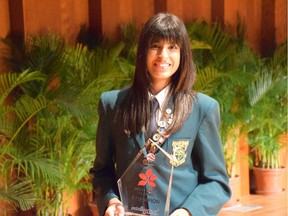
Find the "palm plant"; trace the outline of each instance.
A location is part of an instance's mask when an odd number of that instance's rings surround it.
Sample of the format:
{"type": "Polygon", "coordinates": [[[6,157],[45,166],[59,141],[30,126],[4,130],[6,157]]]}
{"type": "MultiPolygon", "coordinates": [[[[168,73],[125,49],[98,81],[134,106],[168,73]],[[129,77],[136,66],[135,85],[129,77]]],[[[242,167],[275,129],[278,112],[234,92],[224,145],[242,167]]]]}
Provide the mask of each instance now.
{"type": "Polygon", "coordinates": [[[249,100],[251,107],[251,118],[249,122],[249,143],[252,149],[253,155],[253,165],[257,167],[268,168],[280,168],[280,162],[279,151],[285,145],[279,141],[279,136],[287,133],[287,95],[288,97],[287,88],[287,52],[286,54],[287,43],[285,43],[279,47],[272,59],[268,59],[259,69],[257,79],[249,86],[249,100]]]}
{"type": "MultiPolygon", "coordinates": [[[[9,142],[3,145],[1,155],[6,155],[15,146],[18,158],[11,156],[11,163],[20,176],[32,182],[31,187],[35,202],[30,202],[30,209],[33,204],[37,206],[39,215],[61,215],[65,211],[69,197],[75,190],[82,189],[91,190],[88,171],[91,166],[95,156],[95,150],[94,146],[97,121],[97,104],[100,93],[109,89],[122,87],[131,81],[133,67],[119,56],[123,47],[122,43],[112,49],[107,49],[99,47],[91,51],[79,43],[74,47],[67,45],[58,37],[49,35],[40,37],[31,37],[21,51],[12,46],[13,53],[22,53],[18,55],[13,55],[10,59],[6,59],[15,73],[5,73],[1,82],[1,86],[5,96],[12,100],[11,104],[3,103],[1,108],[6,115],[1,115],[1,132],[9,142]],[[23,117],[17,122],[16,117],[23,117]],[[14,124],[19,122],[20,128],[14,124]],[[69,195],[64,199],[63,194],[69,195]],[[6,129],[11,124],[10,130],[6,129]],[[30,112],[26,113],[26,107],[30,112]],[[7,111],[12,110],[14,114],[7,111]],[[11,77],[15,77],[12,81],[11,77]]],[[[4,171],[8,164],[7,159],[5,165],[2,166],[4,171]]],[[[6,188],[9,181],[4,177],[7,183],[6,188]]]]}
{"type": "Polygon", "coordinates": [[[46,100],[41,96],[34,98],[24,95],[20,97],[15,101],[7,103],[7,98],[19,85],[33,81],[44,81],[45,77],[37,71],[33,72],[24,71],[22,74],[10,73],[5,73],[0,75],[0,90],[1,94],[0,101],[0,135],[2,136],[0,150],[1,172],[0,179],[3,181],[0,187],[0,198],[4,203],[8,204],[7,212],[13,209],[19,208],[22,210],[27,210],[33,206],[37,197],[34,188],[34,178],[40,178],[50,180],[59,179],[60,173],[56,164],[51,161],[43,152],[23,151],[28,144],[33,144],[35,137],[30,133],[29,122],[31,120],[46,106],[46,100]],[[42,163],[38,163],[38,161],[42,161],[42,163]]]}

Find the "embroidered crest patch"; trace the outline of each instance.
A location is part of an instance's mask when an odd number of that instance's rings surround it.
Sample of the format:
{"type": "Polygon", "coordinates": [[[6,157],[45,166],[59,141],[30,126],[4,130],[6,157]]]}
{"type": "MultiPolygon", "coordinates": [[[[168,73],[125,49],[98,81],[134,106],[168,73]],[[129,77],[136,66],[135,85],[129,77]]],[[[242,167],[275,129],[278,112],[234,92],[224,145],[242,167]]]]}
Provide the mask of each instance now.
{"type": "Polygon", "coordinates": [[[186,151],[189,144],[189,140],[177,140],[179,141],[174,141],[172,142],[173,152],[172,157],[173,155],[173,161],[170,161],[170,162],[173,166],[177,167],[181,165],[185,162],[187,155],[186,151]]]}

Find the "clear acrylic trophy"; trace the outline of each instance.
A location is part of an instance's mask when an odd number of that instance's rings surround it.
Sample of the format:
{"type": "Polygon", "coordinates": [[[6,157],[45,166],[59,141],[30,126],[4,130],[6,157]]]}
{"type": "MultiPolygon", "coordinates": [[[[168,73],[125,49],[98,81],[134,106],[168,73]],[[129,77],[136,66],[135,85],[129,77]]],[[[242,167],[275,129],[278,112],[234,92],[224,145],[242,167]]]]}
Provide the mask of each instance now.
{"type": "MultiPolygon", "coordinates": [[[[141,149],[124,173],[118,181],[118,186],[121,200],[123,204],[125,212],[125,215],[143,216],[147,215],[154,216],[169,216],[170,197],[172,181],[173,171],[174,166],[171,164],[171,171],[170,178],[163,181],[162,177],[158,175],[157,168],[154,164],[149,162],[149,154],[146,149],[152,144],[149,144],[141,149]],[[168,182],[168,184],[163,184],[163,182],[168,182]]],[[[173,161],[173,157],[164,150],[156,143],[155,143],[151,139],[149,143],[155,144],[171,161],[173,161]]]]}

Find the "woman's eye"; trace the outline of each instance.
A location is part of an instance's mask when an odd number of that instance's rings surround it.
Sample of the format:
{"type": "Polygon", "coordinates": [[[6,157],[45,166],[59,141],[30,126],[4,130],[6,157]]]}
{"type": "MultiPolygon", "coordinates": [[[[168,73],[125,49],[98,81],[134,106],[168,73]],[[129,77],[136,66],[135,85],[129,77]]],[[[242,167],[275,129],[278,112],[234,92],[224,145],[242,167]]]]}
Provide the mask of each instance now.
{"type": "Polygon", "coordinates": [[[156,44],[153,44],[151,47],[151,48],[158,49],[160,47],[156,44]]]}
{"type": "Polygon", "coordinates": [[[173,49],[178,49],[178,46],[176,45],[172,45],[168,48],[173,49]]]}

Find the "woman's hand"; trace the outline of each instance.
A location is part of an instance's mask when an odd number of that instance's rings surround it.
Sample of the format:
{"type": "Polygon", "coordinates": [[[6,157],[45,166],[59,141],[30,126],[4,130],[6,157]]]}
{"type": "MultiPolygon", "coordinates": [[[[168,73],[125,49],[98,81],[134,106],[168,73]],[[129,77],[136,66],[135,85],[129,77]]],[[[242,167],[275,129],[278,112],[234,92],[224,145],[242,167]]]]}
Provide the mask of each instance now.
{"type": "Polygon", "coordinates": [[[181,208],[182,209],[178,209],[173,212],[170,216],[192,216],[192,215],[188,210],[181,208]]]}
{"type": "Polygon", "coordinates": [[[121,202],[116,198],[112,198],[108,203],[107,208],[105,212],[105,215],[103,216],[124,216],[124,208],[121,202]]]}

